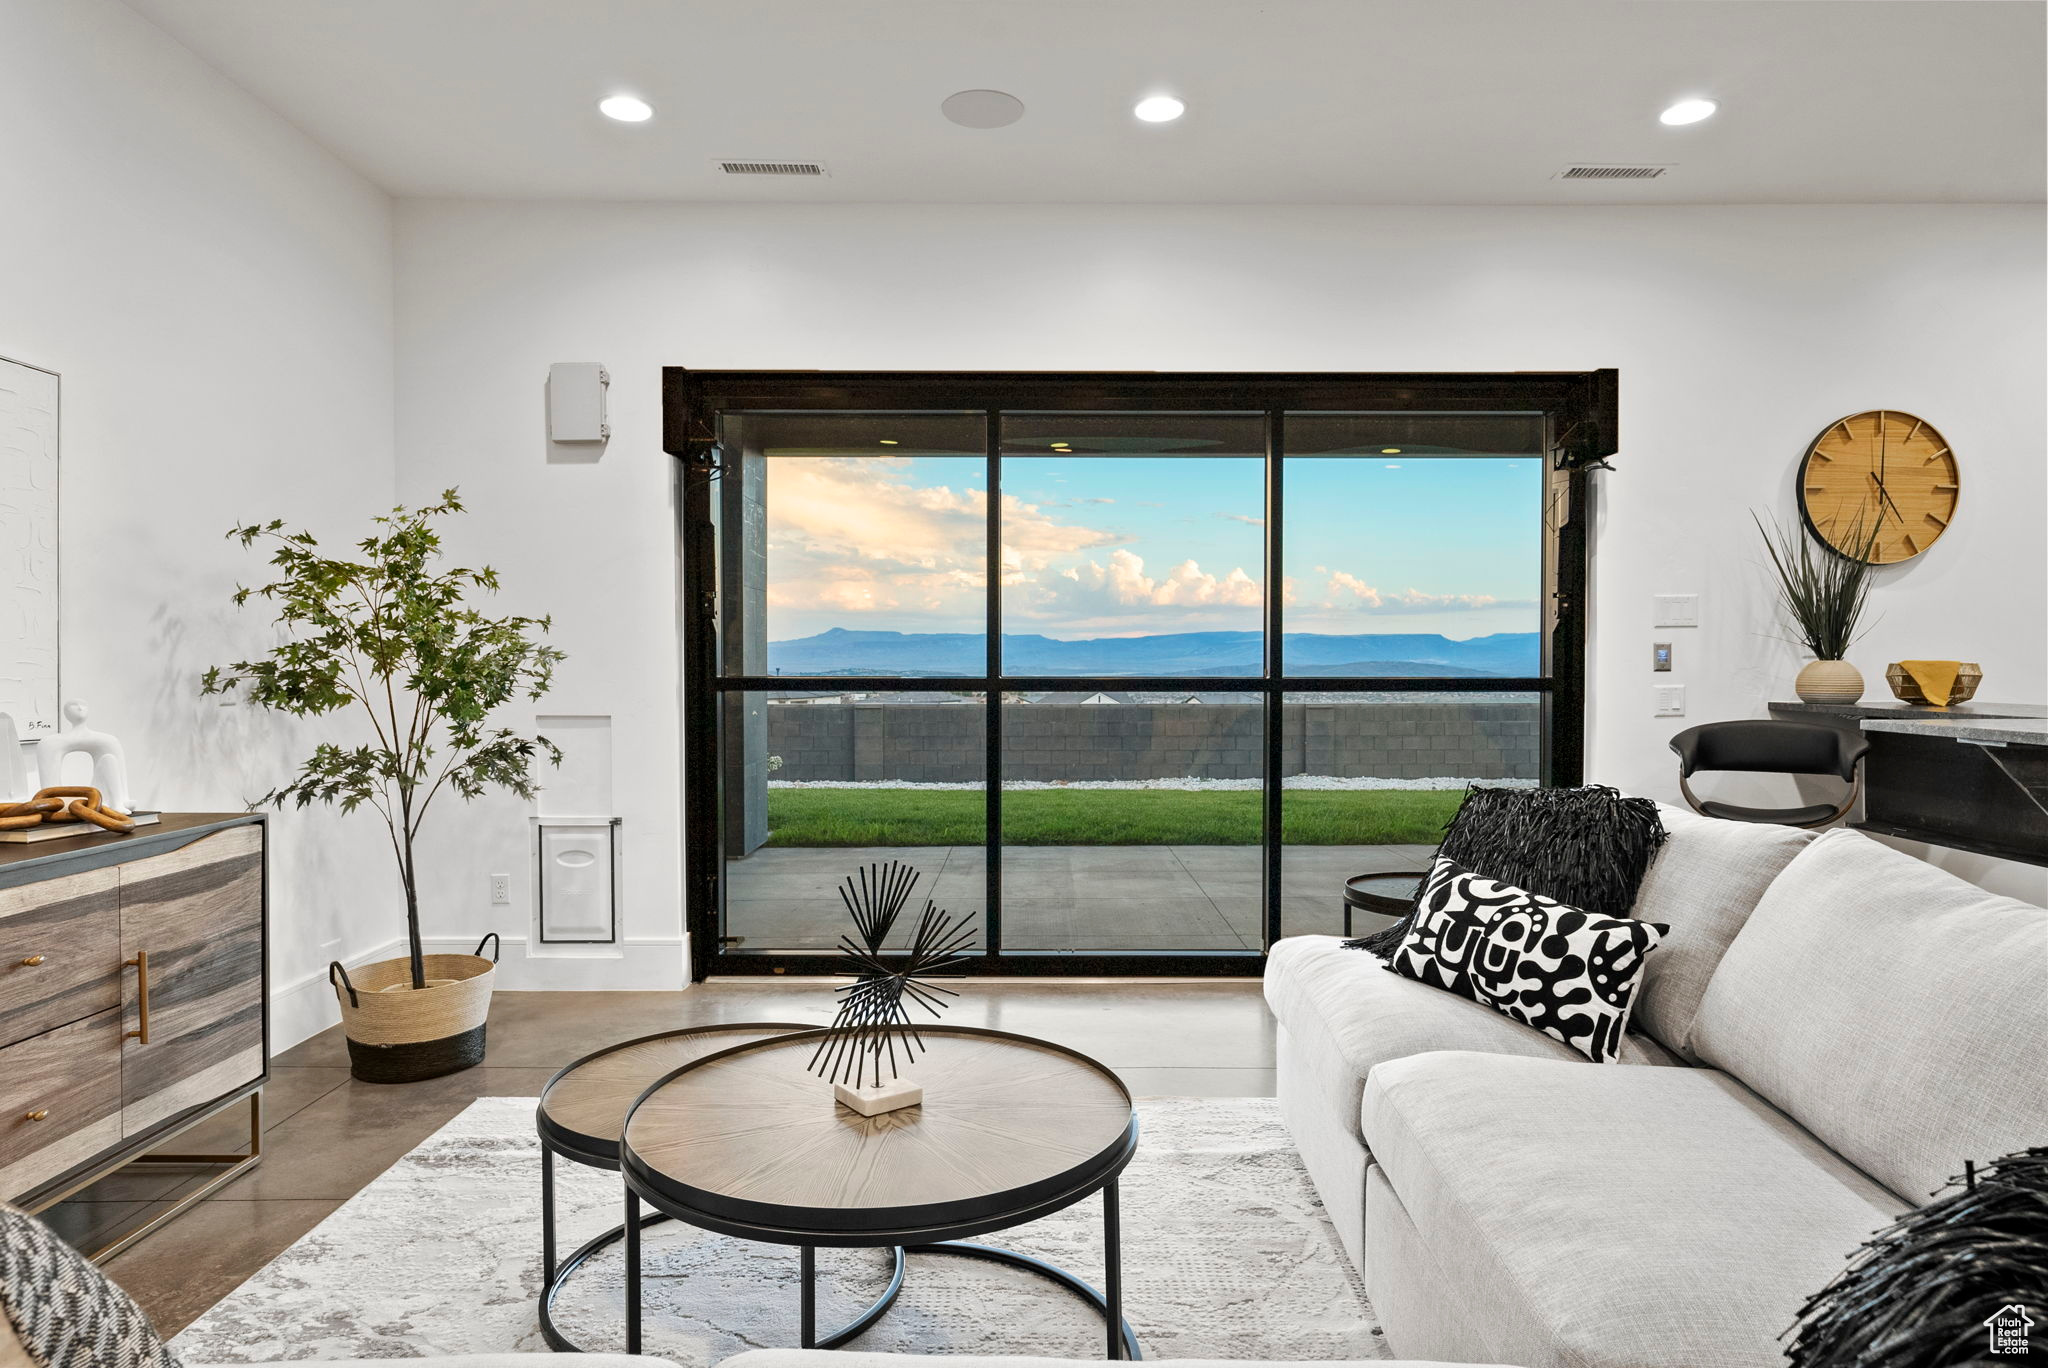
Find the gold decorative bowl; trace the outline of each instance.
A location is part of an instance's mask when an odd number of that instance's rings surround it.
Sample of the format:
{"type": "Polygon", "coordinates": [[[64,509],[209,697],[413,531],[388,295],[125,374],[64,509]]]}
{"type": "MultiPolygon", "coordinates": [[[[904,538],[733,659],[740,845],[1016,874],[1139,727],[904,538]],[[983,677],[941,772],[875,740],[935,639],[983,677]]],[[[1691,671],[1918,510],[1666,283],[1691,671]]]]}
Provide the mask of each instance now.
{"type": "Polygon", "coordinates": [[[1970,700],[1976,692],[1983,677],[1979,664],[1966,662],[1929,662],[1955,665],[1955,676],[1947,699],[1929,698],[1917,679],[1898,662],[1887,665],[1886,679],[1894,695],[1901,701],[1915,705],[1949,706],[1970,700]]]}

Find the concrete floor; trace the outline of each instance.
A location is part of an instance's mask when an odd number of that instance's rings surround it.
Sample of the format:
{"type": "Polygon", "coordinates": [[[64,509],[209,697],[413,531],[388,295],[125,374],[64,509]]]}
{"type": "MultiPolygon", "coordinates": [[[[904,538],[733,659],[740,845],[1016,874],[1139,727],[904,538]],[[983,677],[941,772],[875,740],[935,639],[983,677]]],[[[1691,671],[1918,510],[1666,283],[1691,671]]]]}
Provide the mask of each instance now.
{"type": "MultiPolygon", "coordinates": [[[[1257,846],[1102,846],[1098,847],[1011,847],[1003,855],[1003,941],[1007,949],[1104,951],[1261,949],[1262,851],[1257,846]]],[[[727,863],[727,930],[747,951],[830,949],[847,930],[847,916],[835,889],[855,869],[877,861],[904,860],[925,874],[913,896],[916,907],[928,896],[948,911],[973,912],[986,905],[986,853],[979,845],[887,848],[766,848],[727,863]]],[[[1421,845],[1293,846],[1283,849],[1283,935],[1340,932],[1341,890],[1346,877],[1375,870],[1424,869],[1435,848],[1421,845]]]]}
{"type": "MultiPolygon", "coordinates": [[[[318,1223],[368,1182],[479,1096],[536,1096],[556,1068],[614,1041],[690,1024],[752,1020],[826,1021],[832,995],[827,981],[729,979],[671,993],[498,993],[492,1006],[485,1064],[460,1074],[413,1085],[371,1085],[351,1080],[338,1027],[277,1056],[265,1097],[265,1157],[259,1166],[114,1259],[107,1267],[167,1335],[177,1332],[318,1223]]],[[[1256,981],[970,981],[947,1020],[1034,1035],[1079,1049],[1117,1070],[1135,1095],[1266,1096],[1274,1091],[1273,1027],[1256,981]]],[[[116,1174],[46,1214],[73,1239],[96,1245],[202,1181],[189,1170],[142,1173],[116,1174]]],[[[235,1148],[246,1134],[246,1110],[241,1105],[173,1142],[179,1152],[235,1148]]]]}

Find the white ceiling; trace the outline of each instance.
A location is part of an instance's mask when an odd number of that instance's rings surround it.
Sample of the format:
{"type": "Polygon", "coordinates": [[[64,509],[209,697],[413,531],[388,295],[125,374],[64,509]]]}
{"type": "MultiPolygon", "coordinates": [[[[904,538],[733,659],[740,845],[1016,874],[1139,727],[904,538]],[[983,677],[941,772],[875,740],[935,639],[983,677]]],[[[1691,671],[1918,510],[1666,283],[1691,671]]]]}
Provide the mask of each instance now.
{"type": "Polygon", "coordinates": [[[1469,204],[2030,201],[2044,198],[2044,5],[2034,0],[132,0],[128,2],[378,183],[399,195],[776,202],[1319,203],[1469,204]],[[1010,91],[1028,107],[1022,121],[996,130],[961,129],[938,113],[948,93],[978,86],[1010,91]],[[1578,161],[1673,163],[1662,180],[1628,184],[1559,182],[1553,174],[1578,161]],[[717,158],[823,160],[829,180],[736,178],[715,169],[717,158]],[[1655,115],[1688,94],[1718,99],[1722,112],[1702,125],[1667,129],[1655,115]],[[595,113],[597,99],[627,90],[657,109],[649,124],[616,125],[595,113]],[[1142,125],[1129,112],[1136,97],[1163,90],[1190,107],[1178,124],[1142,125]]]}

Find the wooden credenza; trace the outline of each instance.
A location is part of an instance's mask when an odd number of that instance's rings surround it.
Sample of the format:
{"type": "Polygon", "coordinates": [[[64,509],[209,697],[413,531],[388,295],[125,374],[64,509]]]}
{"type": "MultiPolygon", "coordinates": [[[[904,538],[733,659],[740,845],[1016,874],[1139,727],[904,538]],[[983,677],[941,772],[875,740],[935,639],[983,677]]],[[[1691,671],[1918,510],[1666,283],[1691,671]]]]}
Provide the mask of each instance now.
{"type": "Polygon", "coordinates": [[[261,815],[166,814],[160,823],[124,837],[81,836],[31,845],[0,845],[0,1199],[32,1207],[139,1156],[174,1133],[257,1091],[267,1078],[268,1034],[266,828],[261,815]]]}

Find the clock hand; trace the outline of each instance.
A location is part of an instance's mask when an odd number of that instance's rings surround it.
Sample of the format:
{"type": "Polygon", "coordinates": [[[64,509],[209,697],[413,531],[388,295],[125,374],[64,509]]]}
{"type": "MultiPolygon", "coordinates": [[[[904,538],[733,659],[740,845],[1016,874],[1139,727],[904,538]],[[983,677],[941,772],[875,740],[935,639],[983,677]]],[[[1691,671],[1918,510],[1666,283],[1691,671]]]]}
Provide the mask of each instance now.
{"type": "Polygon", "coordinates": [[[1901,523],[1905,522],[1905,515],[1890,495],[1881,478],[1876,475],[1866,472],[1872,479],[1877,488],[1884,503],[1888,504],[1901,523]]]}

